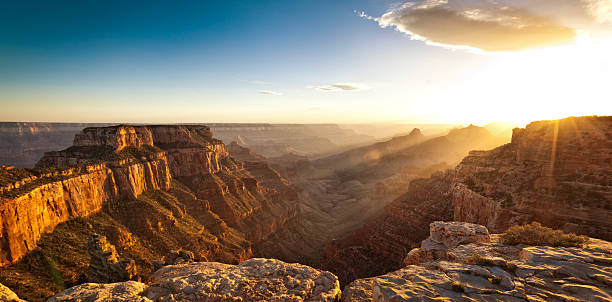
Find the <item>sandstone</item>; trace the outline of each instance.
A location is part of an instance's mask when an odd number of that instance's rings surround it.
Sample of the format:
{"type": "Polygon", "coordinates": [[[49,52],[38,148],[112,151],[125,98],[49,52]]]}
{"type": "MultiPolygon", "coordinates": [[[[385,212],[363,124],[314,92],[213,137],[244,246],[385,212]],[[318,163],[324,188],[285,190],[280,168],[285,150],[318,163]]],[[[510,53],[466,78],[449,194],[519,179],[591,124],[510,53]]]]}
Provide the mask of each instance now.
{"type": "Polygon", "coordinates": [[[314,269],[310,267],[298,264],[289,264],[273,259],[253,258],[236,265],[231,265],[213,262],[198,262],[186,264],[166,266],[157,271],[152,277],[152,282],[148,285],[132,281],[109,284],[97,284],[89,283],[76,286],[65,291],[51,298],[48,302],[63,301],[314,301],[337,301],[340,297],[339,283],[336,277],[331,273],[314,269]]]}
{"type": "Polygon", "coordinates": [[[522,129],[518,128],[514,129],[511,143],[489,151],[471,152],[456,168],[456,178],[450,192],[453,200],[454,220],[482,224],[494,232],[504,232],[509,226],[537,221],[548,227],[607,240],[612,240],[612,175],[612,116],[593,117],[574,117],[553,121],[540,121],[531,123],[522,129]]]}
{"type": "Polygon", "coordinates": [[[112,302],[126,301],[143,302],[152,301],[141,295],[146,286],[146,285],[142,283],[133,281],[128,281],[126,282],[112,283],[108,284],[86,283],[68,289],[48,299],[47,302],[78,302],[82,301],[95,302],[114,301],[112,302]]]}
{"type": "MultiPolygon", "coordinates": [[[[439,260],[423,259],[429,261],[413,265],[409,265],[399,270],[373,278],[356,280],[345,288],[343,292],[360,293],[343,296],[343,301],[517,301],[610,301],[612,297],[612,288],[608,283],[612,275],[612,243],[592,238],[587,248],[572,248],[537,246],[518,247],[505,245],[499,241],[499,236],[492,235],[489,242],[464,243],[448,249],[446,259],[439,260]]],[[[464,229],[473,229],[474,225],[466,224],[464,229]]],[[[452,224],[456,227],[461,227],[456,223],[452,224]]]]}
{"type": "Polygon", "coordinates": [[[21,302],[25,300],[18,299],[20,298],[12,291],[7,287],[2,284],[0,284],[0,301],[13,302],[21,302]]]}

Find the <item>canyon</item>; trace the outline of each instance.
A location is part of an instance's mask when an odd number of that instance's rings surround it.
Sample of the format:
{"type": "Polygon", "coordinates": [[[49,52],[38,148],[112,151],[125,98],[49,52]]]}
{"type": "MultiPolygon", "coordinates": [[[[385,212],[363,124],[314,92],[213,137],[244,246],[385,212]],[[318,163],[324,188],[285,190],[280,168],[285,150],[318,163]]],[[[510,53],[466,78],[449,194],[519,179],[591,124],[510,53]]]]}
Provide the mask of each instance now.
{"type": "Polygon", "coordinates": [[[612,118],[592,116],[530,123],[524,128],[515,128],[510,143],[481,126],[458,127],[439,135],[426,135],[418,129],[385,141],[343,150],[327,156],[308,157],[298,152],[260,154],[236,140],[226,144],[204,125],[166,125],[91,127],[76,134],[71,146],[64,150],[46,152],[31,170],[3,166],[0,170],[1,194],[0,228],[0,282],[28,300],[39,301],[75,285],[52,301],[75,301],[89,295],[103,295],[113,292],[142,301],[167,299],[167,295],[185,295],[187,300],[202,296],[224,299],[253,298],[263,283],[272,284],[265,297],[290,297],[295,300],[402,301],[416,297],[485,298],[494,292],[497,298],[524,300],[560,292],[567,296],[597,299],[611,294],[580,287],[576,280],[596,287],[609,286],[609,276],[596,273],[608,269],[606,262],[583,265],[586,259],[604,259],[610,252],[612,209],[612,118]],[[499,242],[498,235],[484,236],[482,229],[496,233],[534,221],[556,229],[590,236],[592,245],[575,251],[570,249],[508,246],[499,242]],[[101,234],[117,252],[116,258],[133,259],[133,280],[111,285],[85,283],[91,256],[86,252],[91,234],[101,234]],[[486,257],[500,257],[524,270],[531,266],[581,267],[593,273],[587,277],[572,273],[573,283],[560,287],[556,277],[543,276],[538,268],[535,273],[544,283],[544,291],[537,291],[526,274],[466,263],[474,252],[486,257]],[[479,237],[439,250],[439,238],[458,235],[450,231],[458,228],[477,229],[479,237]],[[239,279],[211,291],[213,282],[197,277],[214,273],[214,280],[239,279]],[[582,255],[552,263],[546,254],[582,255]],[[438,287],[432,294],[418,279],[427,278],[438,287]],[[55,270],[61,273],[63,285],[58,285],[50,275],[55,270]],[[169,261],[183,254],[195,264],[169,261]],[[198,280],[187,289],[175,280],[198,280]],[[488,270],[487,278],[467,272],[488,270]],[[454,282],[462,283],[464,292],[453,290],[454,282]],[[248,278],[266,270],[267,277],[248,278]],[[504,281],[504,285],[488,282],[486,278],[504,281]],[[243,291],[231,284],[244,284],[243,291]]]}
{"type": "MultiPolygon", "coordinates": [[[[214,132],[216,137],[229,144],[235,141],[259,154],[269,157],[275,157],[287,154],[297,154],[303,156],[313,156],[350,148],[355,145],[363,145],[371,143],[376,140],[373,136],[361,134],[348,128],[333,124],[257,124],[235,123],[209,123],[205,125],[214,132]]],[[[0,163],[6,165],[22,168],[32,168],[46,152],[62,150],[71,146],[75,135],[85,128],[90,127],[109,127],[117,124],[105,123],[88,124],[84,123],[52,123],[30,122],[0,122],[0,163]]],[[[386,132],[401,131],[401,126],[389,125],[386,132]]]]}
{"type": "Polygon", "coordinates": [[[87,255],[86,240],[89,233],[104,234],[124,254],[135,260],[140,273],[145,279],[154,268],[152,261],[160,258],[171,250],[179,248],[196,251],[196,259],[237,263],[253,256],[251,246],[275,232],[299,212],[297,193],[283,178],[264,163],[248,163],[232,159],[223,141],[213,138],[210,128],[200,125],[169,126],[165,125],[135,126],[116,126],[86,128],[76,135],[72,146],[62,151],[47,152],[38,162],[35,169],[22,169],[5,166],[0,170],[2,179],[0,218],[0,265],[4,266],[0,274],[3,283],[11,287],[27,291],[26,297],[33,299],[48,296],[53,290],[53,285],[27,290],[33,279],[45,285],[50,282],[44,271],[48,265],[58,266],[66,282],[75,284],[84,272],[87,255]]]}
{"type": "Polygon", "coordinates": [[[482,224],[494,232],[504,232],[509,226],[537,221],[546,226],[610,241],[612,193],[612,117],[580,117],[559,120],[534,122],[521,129],[515,129],[510,143],[488,151],[472,151],[453,169],[435,173],[430,178],[413,180],[408,187],[406,193],[385,206],[383,213],[367,222],[364,226],[345,237],[327,243],[321,267],[332,272],[338,276],[343,285],[355,279],[374,276],[404,267],[403,259],[407,252],[416,247],[427,237],[430,223],[437,220],[452,220],[482,224]]]}

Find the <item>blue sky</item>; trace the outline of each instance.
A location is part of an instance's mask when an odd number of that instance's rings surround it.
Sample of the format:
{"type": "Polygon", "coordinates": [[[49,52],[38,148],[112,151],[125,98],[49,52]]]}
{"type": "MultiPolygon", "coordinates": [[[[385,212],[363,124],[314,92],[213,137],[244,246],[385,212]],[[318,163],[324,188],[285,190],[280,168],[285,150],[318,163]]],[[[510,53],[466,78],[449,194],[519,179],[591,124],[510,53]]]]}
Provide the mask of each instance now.
{"type": "MultiPolygon", "coordinates": [[[[479,79],[494,66],[509,59],[467,51],[434,46],[412,38],[399,28],[382,28],[378,21],[360,17],[360,11],[376,18],[401,6],[402,2],[369,0],[327,1],[14,1],[4,4],[0,19],[0,120],[123,122],[402,122],[474,122],[487,121],[473,114],[455,117],[457,108],[481,105],[491,97],[488,92],[474,101],[473,94],[462,90],[466,80],[479,79]]],[[[589,112],[610,110],[595,102],[589,112]]],[[[497,119],[504,119],[504,114],[497,109],[497,119]]]]}

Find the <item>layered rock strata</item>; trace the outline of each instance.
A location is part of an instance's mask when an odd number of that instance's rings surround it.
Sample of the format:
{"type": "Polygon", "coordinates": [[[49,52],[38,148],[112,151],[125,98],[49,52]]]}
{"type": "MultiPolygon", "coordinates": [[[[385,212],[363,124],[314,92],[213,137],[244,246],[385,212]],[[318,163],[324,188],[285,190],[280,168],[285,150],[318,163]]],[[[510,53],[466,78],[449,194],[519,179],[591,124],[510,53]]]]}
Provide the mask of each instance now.
{"type": "MultiPolygon", "coordinates": [[[[474,237],[468,241],[477,243],[460,244],[453,248],[447,246],[445,258],[434,261],[427,256],[423,259],[394,272],[372,278],[356,280],[344,289],[342,301],[348,302],[363,301],[421,301],[427,300],[446,301],[610,301],[612,297],[612,243],[592,238],[586,248],[572,248],[537,246],[510,246],[500,243],[498,235],[491,235],[489,243],[482,236],[474,237]]],[[[431,232],[457,239],[471,238],[448,230],[443,232],[431,232]]],[[[436,242],[437,238],[433,236],[427,239],[436,242]]],[[[465,228],[473,228],[473,225],[466,224],[465,228]]]]}
{"type": "Polygon", "coordinates": [[[511,143],[489,151],[472,152],[456,167],[456,178],[450,192],[452,196],[454,211],[454,220],[476,223],[484,225],[494,232],[501,232],[513,225],[537,221],[546,226],[612,241],[612,117],[581,117],[550,121],[531,122],[525,129],[514,129],[511,143]]]}
{"type": "Polygon", "coordinates": [[[331,273],[317,270],[310,267],[298,264],[289,264],[273,259],[252,258],[237,265],[231,265],[213,262],[199,262],[187,264],[167,266],[159,270],[153,275],[151,283],[147,285],[136,282],[127,282],[104,285],[89,283],[71,288],[49,299],[48,302],[65,301],[106,301],[102,299],[112,297],[113,301],[327,301],[331,302],[339,300],[341,292],[337,278],[331,273]]]}
{"type": "Polygon", "coordinates": [[[612,241],[612,149],[612,117],[579,117],[559,120],[534,122],[523,129],[515,129],[510,143],[489,151],[473,151],[454,169],[441,174],[434,174],[431,178],[412,181],[406,194],[385,207],[384,214],[367,222],[364,226],[347,237],[328,243],[322,263],[322,267],[337,274],[343,283],[357,278],[372,276],[400,268],[403,264],[404,254],[417,246],[429,235],[429,223],[438,220],[454,220],[481,224],[497,233],[505,231],[509,226],[537,221],[546,226],[612,241]]]}
{"type": "MultiPolygon", "coordinates": [[[[191,213],[196,220],[206,226],[212,226],[219,219],[242,232],[252,243],[261,240],[277,230],[289,219],[298,213],[297,195],[281,177],[266,165],[252,166],[233,159],[230,155],[222,141],[214,138],[209,127],[198,125],[181,125],[123,126],[87,128],[75,137],[73,146],[63,151],[46,153],[37,165],[38,170],[30,170],[3,168],[0,210],[0,265],[14,263],[34,248],[41,235],[52,230],[61,222],[78,217],[86,217],[101,210],[104,203],[138,199],[144,192],[169,191],[183,202],[185,208],[176,215],[183,216],[184,211],[191,213]],[[186,184],[186,190],[170,190],[173,183],[186,184]]],[[[146,219],[147,226],[152,223],[146,219]]]]}

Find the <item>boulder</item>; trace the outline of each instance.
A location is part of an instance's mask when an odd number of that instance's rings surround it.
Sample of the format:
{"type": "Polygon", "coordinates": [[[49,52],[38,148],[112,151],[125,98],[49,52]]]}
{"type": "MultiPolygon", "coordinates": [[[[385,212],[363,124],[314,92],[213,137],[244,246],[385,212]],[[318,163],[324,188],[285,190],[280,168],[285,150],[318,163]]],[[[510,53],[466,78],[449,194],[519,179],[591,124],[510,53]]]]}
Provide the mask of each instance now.
{"type": "Polygon", "coordinates": [[[437,260],[448,259],[448,250],[453,249],[463,244],[481,242],[479,243],[490,242],[490,236],[487,228],[481,225],[459,222],[451,222],[435,221],[430,224],[430,237],[421,242],[421,247],[413,249],[406,255],[404,262],[407,266],[437,260]]]}
{"type": "Polygon", "coordinates": [[[108,284],[86,283],[68,289],[61,293],[54,296],[47,300],[47,302],[72,302],[83,301],[92,302],[115,301],[128,301],[141,302],[152,301],[140,295],[146,287],[146,284],[134,281],[129,281],[125,282],[113,283],[108,284]]]}
{"type": "Polygon", "coordinates": [[[274,259],[253,258],[236,265],[232,265],[213,262],[198,262],[176,265],[165,266],[153,274],[149,285],[132,281],[109,284],[99,284],[89,283],[76,286],[65,291],[51,298],[48,302],[66,301],[201,301],[339,301],[341,293],[337,277],[329,272],[319,270],[300,264],[290,264],[274,259]]]}

